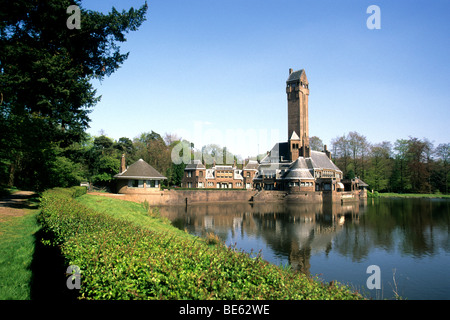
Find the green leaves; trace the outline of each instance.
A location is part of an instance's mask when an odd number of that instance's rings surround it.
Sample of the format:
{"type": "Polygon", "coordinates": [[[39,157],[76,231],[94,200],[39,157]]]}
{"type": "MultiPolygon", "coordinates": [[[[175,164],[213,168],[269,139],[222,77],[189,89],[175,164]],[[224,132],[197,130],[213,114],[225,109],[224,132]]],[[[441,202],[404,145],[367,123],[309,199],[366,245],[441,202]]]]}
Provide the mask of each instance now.
{"type": "Polygon", "coordinates": [[[66,24],[66,9],[72,3],[67,0],[40,1],[24,0],[14,2],[1,0],[0,23],[0,133],[0,179],[5,180],[1,172],[9,170],[8,185],[17,184],[40,190],[60,184],[57,176],[53,181],[46,181],[48,174],[47,169],[54,160],[49,154],[56,144],[64,148],[75,142],[80,142],[89,123],[89,113],[99,99],[91,82],[93,78],[101,79],[114,73],[127,58],[129,53],[121,53],[120,48],[116,43],[125,41],[127,32],[136,30],[145,20],[147,4],[138,9],[119,12],[114,9],[107,15],[81,8],[82,30],[69,30],[66,24]]]}
{"type": "Polygon", "coordinates": [[[84,299],[334,299],[352,299],[361,297],[350,292],[348,288],[336,285],[330,287],[305,275],[297,273],[287,268],[282,268],[269,264],[258,255],[254,257],[235,248],[226,246],[222,243],[208,244],[208,240],[194,237],[181,236],[177,229],[162,231],[149,227],[139,226],[131,222],[113,218],[106,213],[99,213],[89,209],[73,199],[80,191],[72,189],[55,189],[43,193],[41,220],[45,231],[52,236],[53,242],[61,246],[61,250],[67,261],[80,267],[82,271],[80,297],[84,299]]]}

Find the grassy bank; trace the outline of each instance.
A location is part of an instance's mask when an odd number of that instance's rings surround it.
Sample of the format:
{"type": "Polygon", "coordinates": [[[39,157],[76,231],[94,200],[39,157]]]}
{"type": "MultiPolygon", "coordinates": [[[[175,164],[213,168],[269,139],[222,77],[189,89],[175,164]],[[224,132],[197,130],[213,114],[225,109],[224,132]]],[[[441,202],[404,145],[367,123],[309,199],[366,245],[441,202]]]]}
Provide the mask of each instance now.
{"type": "Polygon", "coordinates": [[[27,209],[23,209],[23,213],[14,215],[0,214],[0,300],[26,300],[30,299],[30,283],[32,279],[32,272],[30,267],[32,262],[35,246],[35,239],[34,234],[40,229],[36,217],[38,213],[37,206],[34,210],[27,201],[27,209]]]}
{"type": "Polygon", "coordinates": [[[368,191],[368,197],[371,198],[376,198],[380,197],[387,198],[443,198],[450,199],[450,195],[442,194],[425,194],[415,193],[417,194],[411,193],[379,193],[375,191],[372,195],[372,193],[368,191]]]}
{"type": "Polygon", "coordinates": [[[351,292],[349,288],[336,283],[332,285],[325,284],[307,276],[269,264],[258,255],[250,255],[212,240],[195,237],[175,228],[167,221],[160,218],[156,210],[147,210],[143,205],[99,196],[84,195],[75,200],[70,191],[60,189],[48,191],[43,195],[41,220],[48,244],[59,245],[68,265],[78,265],[81,270],[81,282],[80,297],[87,299],[361,299],[360,295],[351,292]]]}

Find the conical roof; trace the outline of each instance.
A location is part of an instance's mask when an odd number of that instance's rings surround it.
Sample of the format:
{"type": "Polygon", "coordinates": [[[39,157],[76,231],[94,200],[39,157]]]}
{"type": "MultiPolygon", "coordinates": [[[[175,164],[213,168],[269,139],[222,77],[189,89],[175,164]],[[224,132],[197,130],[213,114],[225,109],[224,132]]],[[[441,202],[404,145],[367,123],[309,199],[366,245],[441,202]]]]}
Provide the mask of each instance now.
{"type": "Polygon", "coordinates": [[[155,169],[150,165],[142,159],[140,159],[128,167],[125,171],[114,176],[115,178],[120,179],[132,179],[145,180],[156,179],[163,180],[167,178],[161,174],[155,169]]]}

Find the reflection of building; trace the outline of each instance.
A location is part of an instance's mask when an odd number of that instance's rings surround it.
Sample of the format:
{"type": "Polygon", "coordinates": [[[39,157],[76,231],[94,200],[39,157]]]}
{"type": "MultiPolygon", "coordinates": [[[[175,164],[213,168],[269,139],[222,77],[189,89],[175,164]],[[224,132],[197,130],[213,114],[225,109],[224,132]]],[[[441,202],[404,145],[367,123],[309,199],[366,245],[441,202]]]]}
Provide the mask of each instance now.
{"type": "Polygon", "coordinates": [[[177,222],[178,228],[197,234],[204,234],[212,231],[228,243],[238,242],[238,247],[254,248],[257,253],[257,247],[253,247],[259,239],[273,251],[275,255],[287,260],[294,269],[309,274],[311,255],[322,252],[327,253],[334,249],[332,246],[333,242],[344,229],[344,224],[359,224],[359,215],[365,210],[358,201],[342,205],[333,203],[315,203],[299,205],[295,204],[278,203],[252,204],[247,203],[225,204],[181,206],[168,206],[160,208],[161,215],[177,222]]]}

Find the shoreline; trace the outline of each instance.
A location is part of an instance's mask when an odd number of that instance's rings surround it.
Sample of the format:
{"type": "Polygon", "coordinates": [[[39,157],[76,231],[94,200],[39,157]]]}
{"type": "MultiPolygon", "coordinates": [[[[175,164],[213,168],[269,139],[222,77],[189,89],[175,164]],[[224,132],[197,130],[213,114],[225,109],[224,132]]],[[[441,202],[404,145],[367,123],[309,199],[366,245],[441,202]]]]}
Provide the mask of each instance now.
{"type": "Polygon", "coordinates": [[[410,193],[412,194],[404,193],[379,193],[378,196],[372,197],[375,198],[414,198],[435,199],[450,199],[450,195],[438,194],[426,194],[410,193]]]}

